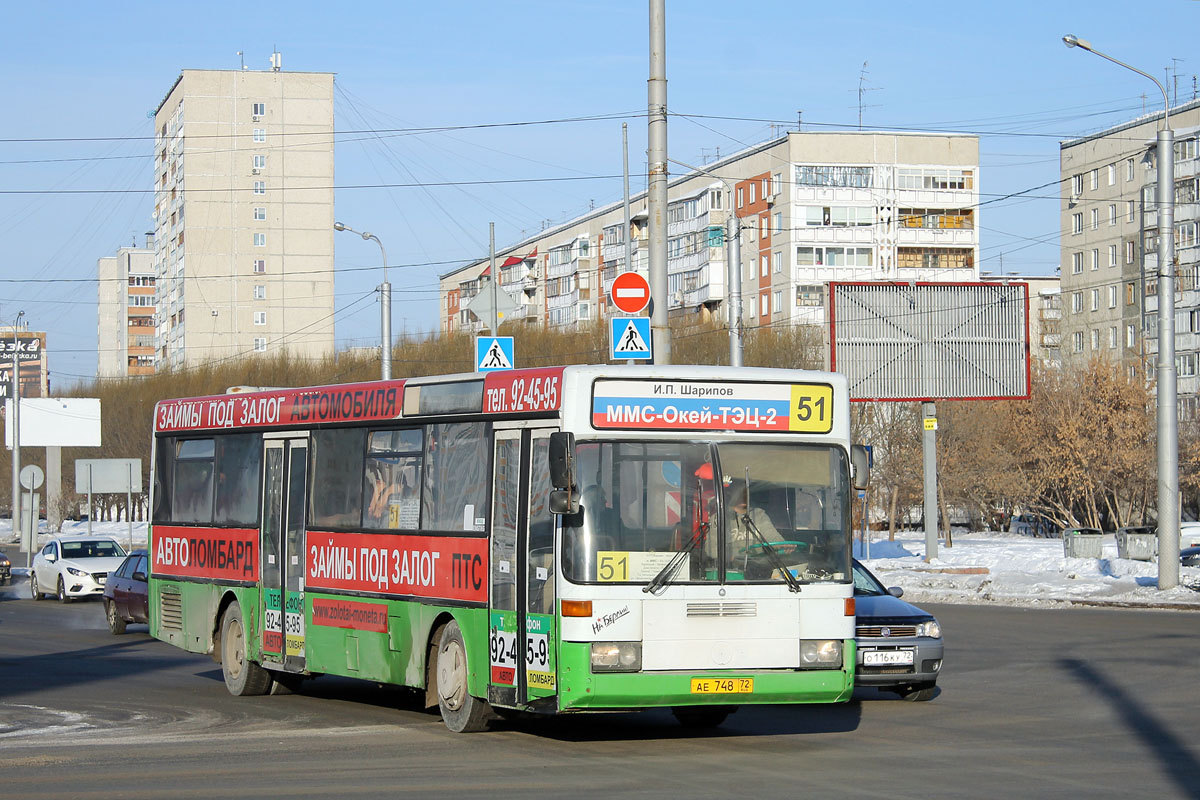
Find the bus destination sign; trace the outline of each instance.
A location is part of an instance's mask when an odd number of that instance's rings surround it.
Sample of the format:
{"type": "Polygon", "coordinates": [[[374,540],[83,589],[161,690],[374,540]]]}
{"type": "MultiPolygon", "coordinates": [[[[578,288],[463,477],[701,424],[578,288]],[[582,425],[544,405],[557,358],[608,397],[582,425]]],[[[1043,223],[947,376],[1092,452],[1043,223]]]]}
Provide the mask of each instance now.
{"type": "Polygon", "coordinates": [[[830,433],[833,423],[833,389],[828,384],[784,384],[705,381],[597,380],[594,386],[592,424],[596,429],[718,431],[804,433],[830,433]]]}

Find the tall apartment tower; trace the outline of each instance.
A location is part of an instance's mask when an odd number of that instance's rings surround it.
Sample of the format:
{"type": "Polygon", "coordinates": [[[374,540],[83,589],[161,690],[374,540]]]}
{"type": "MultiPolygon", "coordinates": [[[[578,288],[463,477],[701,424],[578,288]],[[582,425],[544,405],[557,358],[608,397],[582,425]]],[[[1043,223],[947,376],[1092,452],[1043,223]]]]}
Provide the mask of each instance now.
{"type": "MultiPolygon", "coordinates": [[[[1157,181],[1156,132],[1162,123],[1162,110],[1109,128],[1092,135],[1060,143],[1061,209],[1061,280],[1064,320],[1063,357],[1077,361],[1101,355],[1122,361],[1133,374],[1144,364],[1146,375],[1153,375],[1158,349],[1157,181]]],[[[1176,358],[1180,414],[1192,418],[1200,408],[1200,294],[1197,290],[1200,249],[1197,228],[1200,223],[1200,165],[1197,135],[1200,130],[1200,100],[1171,108],[1170,123],[1175,135],[1174,194],[1175,198],[1176,358]]]]}
{"type": "Polygon", "coordinates": [[[155,287],[156,281],[153,234],[147,234],[145,247],[130,246],[118,248],[116,255],[98,259],[98,355],[97,376],[103,378],[154,374],[155,368],[155,287]]]}
{"type": "MultiPolygon", "coordinates": [[[[691,314],[726,318],[729,298],[725,250],[726,221],[731,213],[739,219],[741,234],[743,321],[749,327],[824,320],[824,297],[829,281],[978,281],[979,139],[968,135],[844,131],[840,132],[796,132],[741,151],[671,180],[668,190],[668,309],[673,318],[691,314]]],[[[610,315],[605,298],[617,274],[632,269],[646,274],[648,238],[645,192],[631,198],[631,263],[627,265],[622,203],[614,203],[540,233],[499,252],[500,285],[518,304],[507,321],[549,326],[571,325],[610,315]]],[[[468,306],[490,279],[487,260],[481,260],[440,276],[441,330],[471,330],[481,325],[468,306]]]]}
{"type": "Polygon", "coordinates": [[[158,286],[157,364],[173,368],[285,350],[300,357],[318,358],[331,354],[334,346],[333,209],[334,196],[333,73],[284,72],[275,53],[270,71],[230,70],[184,70],[155,112],[155,268],[158,286]]]}

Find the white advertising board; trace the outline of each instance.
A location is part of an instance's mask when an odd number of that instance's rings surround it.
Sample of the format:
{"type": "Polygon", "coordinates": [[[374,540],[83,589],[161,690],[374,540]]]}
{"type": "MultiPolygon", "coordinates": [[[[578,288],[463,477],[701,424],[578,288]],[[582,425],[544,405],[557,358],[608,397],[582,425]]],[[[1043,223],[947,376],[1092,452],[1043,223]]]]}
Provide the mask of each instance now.
{"type": "MultiPolygon", "coordinates": [[[[101,443],[101,406],[99,398],[30,398],[20,400],[20,442],[22,447],[99,447],[101,443]]],[[[6,447],[12,449],[13,439],[12,420],[13,412],[11,399],[6,404],[5,433],[6,447]]]]}
{"type": "Polygon", "coordinates": [[[142,463],[140,458],[124,459],[77,459],[75,463],[76,480],[75,491],[80,494],[95,493],[122,493],[131,492],[139,495],[142,491],[142,463]]]}

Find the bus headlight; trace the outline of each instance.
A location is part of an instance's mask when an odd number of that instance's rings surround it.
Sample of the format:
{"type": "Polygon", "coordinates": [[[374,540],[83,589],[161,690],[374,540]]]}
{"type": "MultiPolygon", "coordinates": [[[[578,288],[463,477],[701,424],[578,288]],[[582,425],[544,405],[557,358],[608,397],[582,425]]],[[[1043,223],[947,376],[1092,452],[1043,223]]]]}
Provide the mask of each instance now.
{"type": "Polygon", "coordinates": [[[641,670],[641,642],[597,642],[591,644],[591,666],[593,672],[636,672],[641,670]]]}
{"type": "Polygon", "coordinates": [[[918,637],[941,638],[940,624],[935,620],[931,620],[920,623],[916,626],[916,634],[918,637]]]}
{"type": "Polygon", "coordinates": [[[842,661],[842,640],[801,640],[800,647],[800,664],[801,668],[829,667],[840,666],[842,661]]]}

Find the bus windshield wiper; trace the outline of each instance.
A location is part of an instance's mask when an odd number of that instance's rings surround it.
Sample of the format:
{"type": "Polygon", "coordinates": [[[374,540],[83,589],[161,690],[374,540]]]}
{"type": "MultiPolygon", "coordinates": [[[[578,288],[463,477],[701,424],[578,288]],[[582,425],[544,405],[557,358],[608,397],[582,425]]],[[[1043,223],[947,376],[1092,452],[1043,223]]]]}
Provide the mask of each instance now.
{"type": "Polygon", "coordinates": [[[691,552],[704,540],[708,527],[708,523],[703,523],[692,537],[654,577],[643,589],[643,592],[655,594],[665,588],[682,565],[687,562],[691,552]]]}
{"type": "Polygon", "coordinates": [[[774,569],[781,573],[791,592],[801,592],[801,586],[797,579],[783,562],[781,557],[771,544],[767,541],[753,521],[748,509],[743,518],[743,522],[759,541],[759,545],[774,569]]]}

